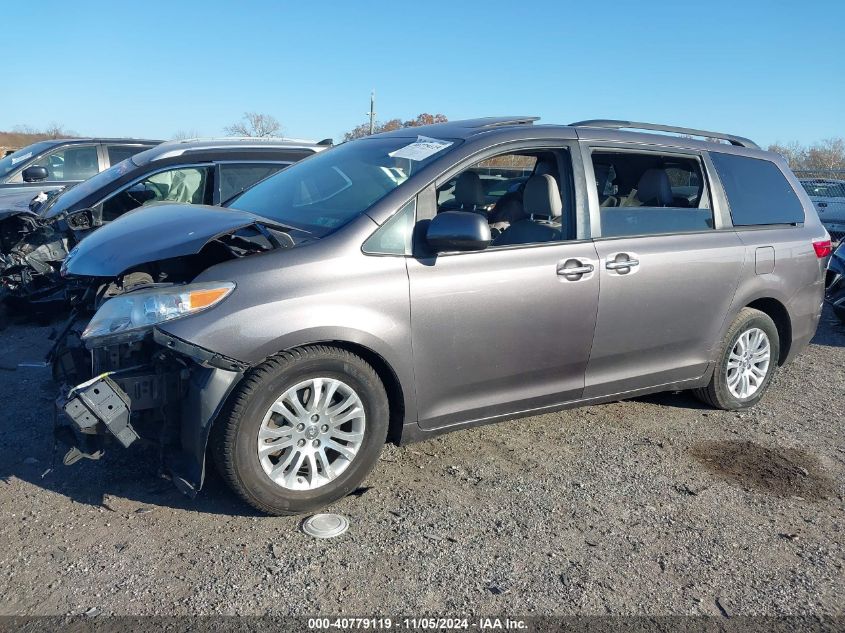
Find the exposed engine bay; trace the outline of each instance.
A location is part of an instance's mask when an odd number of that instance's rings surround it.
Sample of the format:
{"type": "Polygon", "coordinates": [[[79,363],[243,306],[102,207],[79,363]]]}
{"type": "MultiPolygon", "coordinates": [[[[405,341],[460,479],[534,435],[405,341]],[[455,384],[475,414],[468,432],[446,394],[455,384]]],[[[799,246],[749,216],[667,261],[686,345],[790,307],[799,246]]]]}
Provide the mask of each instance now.
{"type": "Polygon", "coordinates": [[[32,213],[19,213],[0,219],[0,285],[10,299],[25,299],[34,303],[58,298],[53,296],[61,285],[59,275],[60,266],[75,242],[72,237],[57,229],[53,223],[44,221],[38,216],[32,213]]]}

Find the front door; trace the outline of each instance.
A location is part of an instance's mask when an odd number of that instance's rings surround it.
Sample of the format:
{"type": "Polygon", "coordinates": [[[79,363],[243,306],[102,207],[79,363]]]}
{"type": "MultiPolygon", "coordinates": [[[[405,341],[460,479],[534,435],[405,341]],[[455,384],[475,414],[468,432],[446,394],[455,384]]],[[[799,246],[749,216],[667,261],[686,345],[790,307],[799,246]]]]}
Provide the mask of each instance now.
{"type": "Polygon", "coordinates": [[[578,399],[582,394],[597,310],[599,290],[598,257],[590,239],[576,239],[577,200],[583,200],[583,182],[575,178],[569,146],[515,148],[512,152],[495,154],[444,177],[436,192],[436,212],[474,212],[486,216],[495,238],[484,251],[417,256],[407,260],[410,289],[412,341],[420,427],[428,429],[522,413],[578,399]]]}
{"type": "Polygon", "coordinates": [[[476,420],[548,406],[579,398],[584,388],[584,375],[591,347],[599,293],[599,278],[596,252],[591,242],[578,242],[441,256],[430,260],[408,259],[413,353],[420,425],[424,428],[435,428],[469,420],[476,420]],[[567,275],[564,267],[593,267],[593,272],[567,275]]]}

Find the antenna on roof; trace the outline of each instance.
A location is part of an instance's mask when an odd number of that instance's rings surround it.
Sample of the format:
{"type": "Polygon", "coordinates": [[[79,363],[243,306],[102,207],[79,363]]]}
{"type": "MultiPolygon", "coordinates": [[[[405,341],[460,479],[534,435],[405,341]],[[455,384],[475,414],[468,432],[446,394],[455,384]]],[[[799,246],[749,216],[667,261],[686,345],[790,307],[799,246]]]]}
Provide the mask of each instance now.
{"type": "Polygon", "coordinates": [[[371,92],[370,109],[368,113],[369,119],[369,135],[373,135],[375,128],[375,118],[376,114],[375,109],[375,88],[371,92]]]}

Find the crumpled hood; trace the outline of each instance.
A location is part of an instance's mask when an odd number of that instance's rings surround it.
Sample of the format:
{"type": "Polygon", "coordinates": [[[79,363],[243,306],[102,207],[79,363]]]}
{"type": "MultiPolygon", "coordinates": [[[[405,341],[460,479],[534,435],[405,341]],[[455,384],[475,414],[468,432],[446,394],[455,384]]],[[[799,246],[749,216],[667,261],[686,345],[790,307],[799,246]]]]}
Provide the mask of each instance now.
{"type": "Polygon", "coordinates": [[[245,211],[201,205],[163,203],[136,209],[99,228],[88,236],[69,253],[62,268],[62,273],[81,276],[114,277],[130,268],[145,263],[198,253],[212,239],[256,223],[272,227],[273,223],[245,211]]]}
{"type": "Polygon", "coordinates": [[[0,191],[0,221],[9,217],[23,213],[35,215],[29,208],[29,202],[40,192],[30,189],[26,191],[17,191],[8,193],[0,191]]]}

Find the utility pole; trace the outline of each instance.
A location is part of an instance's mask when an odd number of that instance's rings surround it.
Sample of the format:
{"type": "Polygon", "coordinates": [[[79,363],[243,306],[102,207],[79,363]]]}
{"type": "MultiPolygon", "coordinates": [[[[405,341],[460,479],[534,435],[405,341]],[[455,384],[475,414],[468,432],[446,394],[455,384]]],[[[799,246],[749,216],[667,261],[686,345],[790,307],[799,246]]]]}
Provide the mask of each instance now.
{"type": "Polygon", "coordinates": [[[374,134],[375,124],[375,118],[376,114],[375,109],[375,91],[374,88],[371,92],[370,109],[368,114],[369,116],[369,133],[370,135],[374,134]]]}

